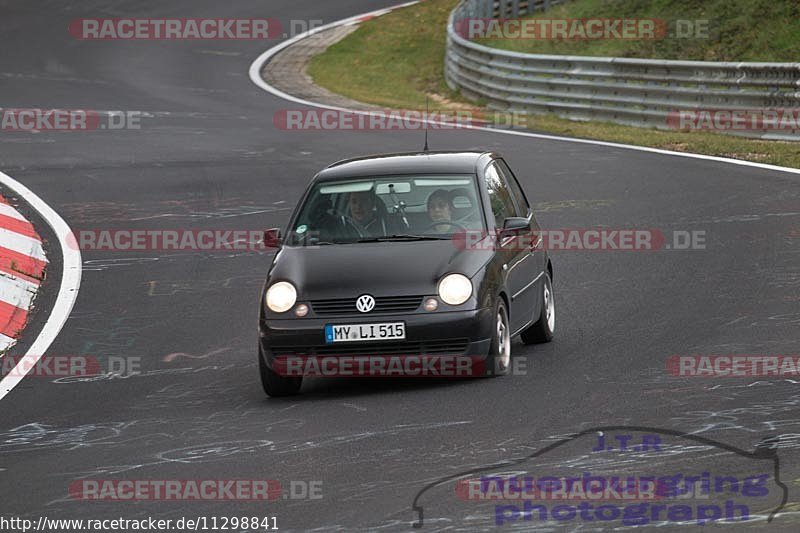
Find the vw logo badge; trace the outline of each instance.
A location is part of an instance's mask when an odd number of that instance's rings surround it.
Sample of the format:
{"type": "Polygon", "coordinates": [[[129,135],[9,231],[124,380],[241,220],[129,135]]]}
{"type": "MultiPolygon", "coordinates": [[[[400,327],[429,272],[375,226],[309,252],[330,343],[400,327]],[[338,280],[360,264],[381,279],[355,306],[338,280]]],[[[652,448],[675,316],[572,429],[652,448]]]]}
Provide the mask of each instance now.
{"type": "Polygon", "coordinates": [[[356,306],[357,310],[363,313],[367,313],[373,310],[375,306],[375,299],[370,295],[363,295],[358,298],[356,302],[356,306]]]}

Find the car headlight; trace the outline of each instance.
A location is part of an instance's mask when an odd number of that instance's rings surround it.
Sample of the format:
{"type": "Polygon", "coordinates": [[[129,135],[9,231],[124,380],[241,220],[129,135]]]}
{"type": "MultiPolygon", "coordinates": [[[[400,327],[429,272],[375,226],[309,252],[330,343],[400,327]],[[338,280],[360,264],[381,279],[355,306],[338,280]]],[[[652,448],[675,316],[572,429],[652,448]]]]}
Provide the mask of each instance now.
{"type": "Polygon", "coordinates": [[[473,289],[471,281],[465,276],[461,274],[449,274],[442,278],[438,286],[438,293],[440,298],[446,303],[450,305],[460,305],[467,301],[472,294],[473,289]]]}
{"type": "Polygon", "coordinates": [[[265,299],[267,307],[272,311],[278,313],[283,313],[291,309],[297,301],[297,292],[294,286],[288,282],[277,282],[268,288],[265,299]]]}

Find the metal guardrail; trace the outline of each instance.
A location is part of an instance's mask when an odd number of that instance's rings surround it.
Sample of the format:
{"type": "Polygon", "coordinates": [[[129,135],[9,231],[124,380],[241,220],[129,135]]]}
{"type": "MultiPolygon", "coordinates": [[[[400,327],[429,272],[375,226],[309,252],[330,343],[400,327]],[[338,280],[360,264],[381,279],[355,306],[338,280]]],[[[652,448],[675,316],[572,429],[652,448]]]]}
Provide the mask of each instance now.
{"type": "MultiPolygon", "coordinates": [[[[687,61],[525,54],[485,46],[462,37],[456,29],[457,22],[473,18],[508,18],[527,15],[565,0],[463,0],[452,12],[448,23],[445,74],[448,85],[470,99],[482,101],[491,109],[508,112],[549,113],[575,120],[601,120],[642,127],[673,129],[667,120],[681,110],[717,110],[748,111],[780,108],[798,110],[800,106],[800,63],[758,63],[687,61]]],[[[767,139],[800,140],[800,129],[763,128],[759,130],[737,130],[729,133],[767,139]]]]}

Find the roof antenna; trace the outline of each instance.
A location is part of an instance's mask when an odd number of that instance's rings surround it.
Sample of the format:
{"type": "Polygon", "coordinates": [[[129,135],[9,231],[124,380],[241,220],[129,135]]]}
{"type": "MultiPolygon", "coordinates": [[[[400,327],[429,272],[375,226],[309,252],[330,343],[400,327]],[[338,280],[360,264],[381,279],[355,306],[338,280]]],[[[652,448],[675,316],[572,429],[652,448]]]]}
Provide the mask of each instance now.
{"type": "Polygon", "coordinates": [[[430,115],[429,114],[429,96],[426,95],[426,102],[425,133],[425,142],[423,151],[427,153],[429,150],[428,139],[429,119],[430,115]]]}

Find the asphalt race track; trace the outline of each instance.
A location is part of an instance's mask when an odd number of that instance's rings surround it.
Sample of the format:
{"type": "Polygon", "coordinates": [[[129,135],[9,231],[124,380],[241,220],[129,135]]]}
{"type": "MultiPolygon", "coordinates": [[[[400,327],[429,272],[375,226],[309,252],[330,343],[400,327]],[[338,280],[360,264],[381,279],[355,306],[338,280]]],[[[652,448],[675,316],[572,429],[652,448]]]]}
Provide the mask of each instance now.
{"type": "MultiPolygon", "coordinates": [[[[83,280],[73,313],[47,354],[140,359],[140,373],[122,378],[60,379],[28,376],[0,404],[0,515],[30,518],[104,518],[274,516],[283,530],[409,530],[416,517],[411,504],[424,485],[457,472],[528,454],[559,436],[599,426],[648,426],[693,433],[751,451],[763,438],[777,436],[782,479],[788,483],[790,504],[800,476],[800,398],[796,380],[741,378],[675,378],[665,371],[668,356],[699,354],[797,354],[800,313],[800,177],[796,174],[624,149],[472,131],[442,131],[431,134],[432,149],[488,149],[503,152],[523,182],[544,228],[657,228],[663,231],[706,231],[706,249],[641,252],[553,252],[558,319],[554,343],[531,347],[514,341],[514,354],[527,371],[497,379],[455,380],[395,379],[315,379],[304,384],[302,396],[268,400],[260,388],[256,357],[259,292],[271,258],[268,253],[132,252],[83,252],[83,280]],[[321,481],[322,498],[253,503],[244,501],[83,501],[68,497],[69,484],[79,479],[260,479],[321,481]]],[[[416,132],[282,132],[273,126],[273,113],[299,107],[258,89],[247,76],[251,62],[276,41],[77,41],[66,31],[71,20],[82,17],[268,17],[331,22],[397,2],[356,0],[329,2],[96,1],[82,3],[1,1],[0,107],[143,111],[140,130],[34,133],[0,132],[0,169],[32,189],[75,229],[260,229],[283,225],[313,173],[334,161],[362,154],[421,149],[423,136],[416,132]]],[[[489,528],[492,515],[425,522],[431,528],[489,528]]],[[[785,512],[769,524],[757,522],[750,527],[797,531],[796,516],[785,512]]],[[[715,469],[717,456],[710,452],[691,457],[703,469],[715,469]]]]}

